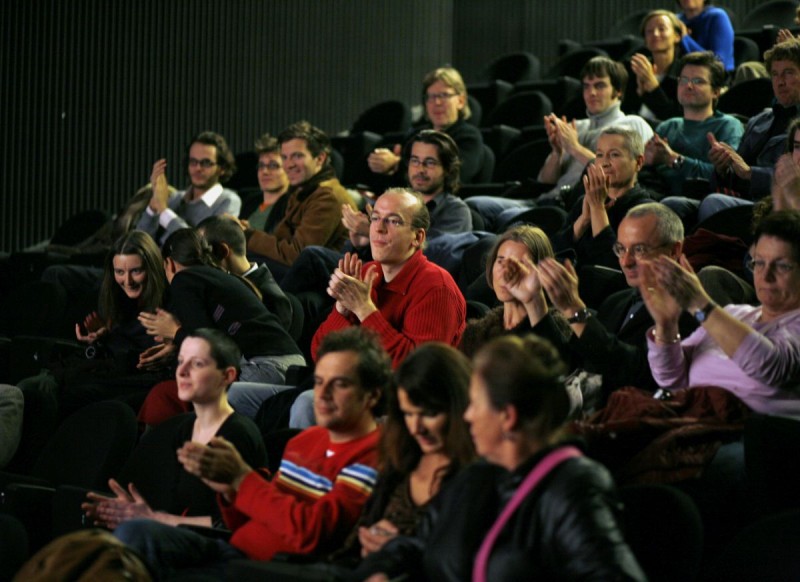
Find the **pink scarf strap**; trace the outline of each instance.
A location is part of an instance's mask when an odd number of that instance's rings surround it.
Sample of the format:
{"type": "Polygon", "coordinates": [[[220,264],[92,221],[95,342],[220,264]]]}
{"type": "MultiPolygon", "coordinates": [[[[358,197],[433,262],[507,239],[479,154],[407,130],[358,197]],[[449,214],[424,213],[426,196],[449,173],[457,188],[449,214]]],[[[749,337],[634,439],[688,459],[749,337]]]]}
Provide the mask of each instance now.
{"type": "Polygon", "coordinates": [[[565,446],[552,451],[541,460],[529,473],[515,492],[511,499],[503,509],[485,537],[479,549],[475,559],[472,578],[473,582],[486,582],[486,576],[489,558],[495,542],[500,533],[507,522],[525,498],[550,471],[563,462],[571,458],[582,456],[581,452],[573,446],[565,446]]]}

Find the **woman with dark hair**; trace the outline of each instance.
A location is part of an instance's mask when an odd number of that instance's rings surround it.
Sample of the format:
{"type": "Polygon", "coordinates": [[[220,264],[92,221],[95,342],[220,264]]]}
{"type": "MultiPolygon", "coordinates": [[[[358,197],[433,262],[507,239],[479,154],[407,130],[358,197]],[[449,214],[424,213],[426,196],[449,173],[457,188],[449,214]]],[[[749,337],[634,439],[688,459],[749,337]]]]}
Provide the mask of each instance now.
{"type": "Polygon", "coordinates": [[[554,254],[549,238],[540,228],[528,225],[521,225],[511,228],[497,238],[490,252],[487,256],[485,278],[501,305],[495,308],[480,319],[469,320],[459,348],[470,358],[481,346],[497,336],[507,334],[520,334],[533,332],[548,339],[559,347],[565,344],[570,332],[569,326],[559,312],[550,310],[535,267],[543,258],[552,258],[554,254]]]}
{"type": "Polygon", "coordinates": [[[138,353],[152,346],[153,342],[137,319],[138,314],[142,311],[154,312],[162,303],[166,285],[166,279],[159,249],[151,237],[145,232],[134,230],[116,241],[105,259],[105,266],[99,301],[99,311],[87,315],[82,324],[76,324],[75,329],[76,336],[79,341],[95,346],[95,351],[104,345],[115,357],[123,357],[126,352],[138,353]]]}
{"type": "Polygon", "coordinates": [[[388,540],[398,535],[413,534],[427,504],[447,481],[474,458],[474,451],[467,427],[462,418],[468,402],[467,391],[470,372],[470,362],[454,348],[437,341],[421,345],[405,359],[395,374],[395,389],[389,393],[388,413],[381,437],[381,477],[359,521],[358,538],[362,557],[380,549],[388,540]]]}
{"type": "Polygon", "coordinates": [[[605,468],[560,442],[561,429],[570,408],[563,381],[564,367],[552,345],[535,337],[502,336],[485,345],[476,355],[470,385],[470,403],[465,414],[477,453],[486,459],[467,468],[432,502],[414,537],[399,537],[386,545],[381,551],[367,557],[358,570],[359,579],[384,580],[405,573],[412,580],[491,580],[560,579],[644,580],[644,576],[617,526],[618,503],[611,477],[605,468]]]}
{"type": "Polygon", "coordinates": [[[266,462],[265,448],[259,430],[251,420],[235,412],[227,401],[226,391],[236,377],[241,355],[237,346],[227,335],[218,330],[201,328],[188,335],[181,344],[176,373],[179,399],[193,405],[194,412],[186,415],[184,421],[175,427],[171,450],[174,462],[170,467],[162,467],[165,476],[162,483],[171,486],[168,507],[151,507],[132,481],[126,489],[112,478],[109,482],[114,498],[90,491],[81,508],[95,524],[114,529],[121,523],[133,519],[143,518],[152,519],[171,525],[190,524],[210,527],[221,518],[215,494],[202,480],[185,471],[173,453],[187,441],[207,443],[215,436],[221,436],[234,444],[247,463],[253,466],[264,466],[266,462]]]}

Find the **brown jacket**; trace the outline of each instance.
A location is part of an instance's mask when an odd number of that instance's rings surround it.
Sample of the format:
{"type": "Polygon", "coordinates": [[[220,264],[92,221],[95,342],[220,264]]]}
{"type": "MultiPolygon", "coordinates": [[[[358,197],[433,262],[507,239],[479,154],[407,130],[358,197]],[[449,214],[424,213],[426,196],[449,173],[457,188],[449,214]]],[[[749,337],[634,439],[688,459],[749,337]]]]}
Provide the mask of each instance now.
{"type": "Polygon", "coordinates": [[[344,203],[356,208],[353,200],[335,176],[333,169],[324,169],[315,176],[291,192],[283,219],[277,225],[272,234],[255,230],[247,230],[248,250],[286,265],[291,265],[303,249],[307,246],[315,245],[324,246],[338,250],[342,248],[347,238],[347,231],[341,221],[341,208],[344,203]]]}

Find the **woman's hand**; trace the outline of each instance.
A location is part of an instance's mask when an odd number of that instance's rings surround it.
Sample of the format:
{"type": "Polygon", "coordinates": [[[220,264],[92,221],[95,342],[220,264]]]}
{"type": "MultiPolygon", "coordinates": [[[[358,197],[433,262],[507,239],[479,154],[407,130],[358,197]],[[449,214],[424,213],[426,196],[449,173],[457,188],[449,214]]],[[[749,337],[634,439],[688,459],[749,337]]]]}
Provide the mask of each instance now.
{"type": "Polygon", "coordinates": [[[143,370],[148,371],[158,370],[165,367],[175,349],[175,344],[170,343],[166,344],[158,344],[143,351],[139,356],[139,361],[136,368],[143,370]]]}
{"type": "Polygon", "coordinates": [[[156,519],[156,514],[131,482],[127,492],[115,479],[109,479],[109,485],[115,496],[110,497],[91,492],[87,493],[87,500],[81,506],[87,516],[93,521],[94,525],[115,529],[119,525],[128,520],[141,518],[150,519],[156,519]]]}
{"type": "Polygon", "coordinates": [[[636,53],[631,58],[631,68],[636,77],[637,85],[637,93],[640,97],[645,93],[651,92],[659,87],[659,82],[657,76],[658,73],[657,66],[650,61],[646,56],[640,53],[636,53]]]}
{"type": "Polygon", "coordinates": [[[145,328],[148,334],[166,342],[174,339],[177,332],[180,327],[180,322],[170,313],[165,310],[158,308],[155,313],[141,312],[138,317],[139,320],[145,328]]]}
{"type": "Polygon", "coordinates": [[[362,559],[371,553],[378,551],[383,547],[385,543],[397,536],[399,532],[396,526],[388,520],[383,519],[369,527],[359,527],[358,532],[359,541],[362,547],[361,555],[362,559]]]}
{"type": "Polygon", "coordinates": [[[83,327],[86,331],[85,335],[81,329],[81,324],[76,324],[75,329],[77,339],[81,342],[91,344],[99,339],[108,332],[105,321],[101,318],[99,316],[97,312],[93,312],[86,316],[83,322],[83,327]]]}

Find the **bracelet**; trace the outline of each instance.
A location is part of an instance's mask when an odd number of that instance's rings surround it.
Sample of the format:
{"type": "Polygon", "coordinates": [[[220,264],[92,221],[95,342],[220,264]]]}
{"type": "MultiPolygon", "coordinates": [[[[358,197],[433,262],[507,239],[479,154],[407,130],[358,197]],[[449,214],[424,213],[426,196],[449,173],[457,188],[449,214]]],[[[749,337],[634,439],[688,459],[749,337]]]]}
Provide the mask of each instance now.
{"type": "Polygon", "coordinates": [[[680,343],[681,337],[678,332],[675,337],[671,339],[666,339],[662,338],[656,334],[655,329],[653,329],[653,338],[656,343],[668,345],[680,343]]]}

